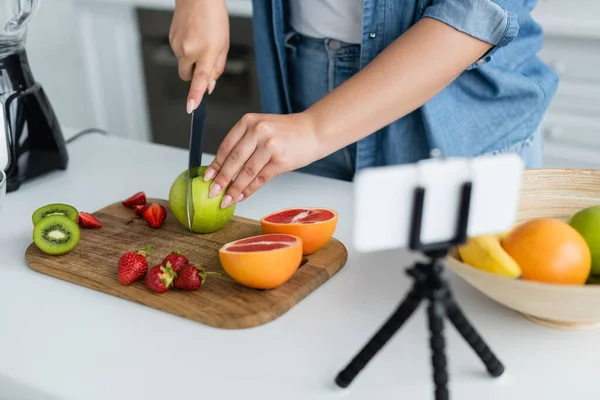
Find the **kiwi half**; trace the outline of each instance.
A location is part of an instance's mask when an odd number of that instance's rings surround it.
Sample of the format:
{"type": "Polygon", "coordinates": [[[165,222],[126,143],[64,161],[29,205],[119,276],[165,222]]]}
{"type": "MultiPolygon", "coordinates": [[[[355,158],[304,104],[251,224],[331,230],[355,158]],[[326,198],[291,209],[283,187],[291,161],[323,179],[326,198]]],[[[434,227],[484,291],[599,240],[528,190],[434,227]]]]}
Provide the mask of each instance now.
{"type": "Polygon", "coordinates": [[[80,239],[80,229],[77,223],[68,217],[63,215],[51,215],[42,219],[34,226],[33,235],[33,241],[40,250],[48,254],[57,255],[68,253],[77,245],[80,239]]]}
{"type": "Polygon", "coordinates": [[[54,203],[43,206],[34,211],[32,215],[32,221],[34,225],[44,218],[55,215],[62,215],[67,217],[73,221],[78,223],[78,210],[74,207],[70,205],[66,204],[58,203],[54,203]]]}

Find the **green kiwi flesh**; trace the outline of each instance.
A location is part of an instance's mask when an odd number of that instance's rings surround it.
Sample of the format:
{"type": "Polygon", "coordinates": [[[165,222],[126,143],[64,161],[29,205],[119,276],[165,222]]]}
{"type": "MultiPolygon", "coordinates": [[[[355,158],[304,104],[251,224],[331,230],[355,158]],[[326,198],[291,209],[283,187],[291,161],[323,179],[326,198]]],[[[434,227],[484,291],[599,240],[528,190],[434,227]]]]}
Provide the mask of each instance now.
{"type": "Polygon", "coordinates": [[[58,203],[54,203],[43,206],[34,211],[32,215],[32,221],[34,225],[44,218],[54,215],[61,215],[65,216],[69,218],[74,222],[78,222],[78,210],[74,207],[70,205],[66,204],[58,203]]]}
{"type": "Polygon", "coordinates": [[[60,255],[70,252],[78,243],[80,239],[80,229],[77,223],[68,217],[61,215],[53,215],[45,217],[34,226],[33,235],[33,240],[37,247],[45,253],[52,255],[60,255]]]}

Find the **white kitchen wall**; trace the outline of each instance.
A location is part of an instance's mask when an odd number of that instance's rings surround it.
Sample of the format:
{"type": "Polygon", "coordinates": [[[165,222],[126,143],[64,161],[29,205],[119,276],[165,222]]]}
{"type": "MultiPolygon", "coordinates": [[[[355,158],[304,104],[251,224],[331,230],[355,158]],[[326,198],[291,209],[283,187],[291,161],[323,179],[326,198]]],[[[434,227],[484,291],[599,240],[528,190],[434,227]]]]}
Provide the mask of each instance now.
{"type": "Polygon", "coordinates": [[[80,36],[77,31],[75,20],[75,13],[72,0],[41,0],[40,8],[37,16],[33,19],[28,32],[27,43],[27,50],[31,66],[35,77],[42,84],[48,95],[61,125],[79,128],[93,127],[93,120],[78,40],[80,36]]]}

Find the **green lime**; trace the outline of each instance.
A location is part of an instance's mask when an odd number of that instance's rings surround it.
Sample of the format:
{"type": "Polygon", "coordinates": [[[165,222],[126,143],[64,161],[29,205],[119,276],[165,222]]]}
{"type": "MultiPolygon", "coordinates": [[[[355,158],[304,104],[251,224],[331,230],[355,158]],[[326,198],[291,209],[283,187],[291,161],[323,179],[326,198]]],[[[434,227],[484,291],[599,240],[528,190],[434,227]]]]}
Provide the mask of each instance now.
{"type": "Polygon", "coordinates": [[[581,210],[572,216],[568,223],[583,236],[590,250],[592,257],[592,262],[591,275],[600,275],[600,205],[592,206],[581,210]]]}

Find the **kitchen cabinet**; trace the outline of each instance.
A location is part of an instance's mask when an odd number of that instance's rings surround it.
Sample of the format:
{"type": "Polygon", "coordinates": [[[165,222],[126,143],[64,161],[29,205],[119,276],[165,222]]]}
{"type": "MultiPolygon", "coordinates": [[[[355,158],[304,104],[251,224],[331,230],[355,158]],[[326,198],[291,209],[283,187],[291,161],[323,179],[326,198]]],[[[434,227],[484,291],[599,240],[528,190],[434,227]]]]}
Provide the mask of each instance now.
{"type": "Polygon", "coordinates": [[[593,0],[583,0],[568,2],[561,2],[553,0],[541,0],[533,15],[540,21],[545,31],[544,45],[538,56],[556,70],[560,80],[559,87],[548,111],[544,124],[545,145],[544,164],[551,167],[600,168],[600,23],[600,2],[593,0]]]}

